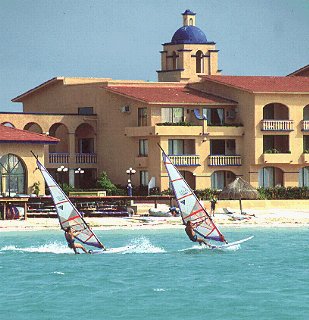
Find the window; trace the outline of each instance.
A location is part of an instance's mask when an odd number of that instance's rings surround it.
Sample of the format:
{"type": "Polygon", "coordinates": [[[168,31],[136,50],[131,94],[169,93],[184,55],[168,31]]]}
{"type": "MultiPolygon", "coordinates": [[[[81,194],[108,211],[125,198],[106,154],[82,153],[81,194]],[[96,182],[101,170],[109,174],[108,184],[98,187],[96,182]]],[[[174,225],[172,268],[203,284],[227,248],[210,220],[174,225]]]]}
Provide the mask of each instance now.
{"type": "Polygon", "coordinates": [[[198,50],[200,51],[197,51],[196,56],[196,73],[203,73],[204,66],[203,65],[203,55],[202,51],[198,50]]]}
{"type": "Polygon", "coordinates": [[[178,67],[178,57],[176,52],[174,50],[172,58],[173,60],[173,70],[176,70],[178,67]]]}
{"type": "Polygon", "coordinates": [[[1,193],[5,193],[6,195],[11,196],[17,194],[26,194],[25,189],[26,191],[25,185],[26,175],[24,166],[19,157],[12,154],[8,154],[0,157],[0,189],[1,193]]]}
{"type": "Polygon", "coordinates": [[[148,186],[149,179],[148,178],[148,171],[140,171],[140,185],[143,186],[148,186]]]}
{"type": "Polygon", "coordinates": [[[147,108],[138,108],[138,126],[147,126],[147,108]]]}
{"type": "Polygon", "coordinates": [[[93,114],[93,107],[81,107],[79,108],[78,109],[78,114],[83,115],[89,115],[93,114]]]}
{"type": "Polygon", "coordinates": [[[146,139],[140,139],[139,142],[139,156],[148,156],[148,140],[146,139]]]}
{"type": "Polygon", "coordinates": [[[78,153],[94,153],[94,139],[92,138],[82,138],[78,139],[78,153]]]}
{"type": "Polygon", "coordinates": [[[263,150],[264,154],[266,151],[273,150],[274,152],[274,149],[278,151],[278,153],[288,153],[289,151],[289,136],[285,135],[280,135],[274,136],[268,135],[264,135],[263,138],[263,150]]]}
{"type": "Polygon", "coordinates": [[[161,111],[162,122],[176,123],[183,122],[184,120],[184,109],[182,108],[175,107],[173,108],[162,108],[161,111]]]}
{"type": "Polygon", "coordinates": [[[183,155],[184,153],[184,140],[176,139],[169,139],[168,142],[168,154],[171,155],[183,155]]]}
{"type": "Polygon", "coordinates": [[[283,172],[281,169],[273,167],[265,167],[259,170],[259,175],[258,179],[259,187],[269,188],[277,186],[283,186],[283,172]]]}
{"type": "Polygon", "coordinates": [[[308,135],[304,135],[303,138],[303,152],[309,153],[309,137],[308,135]]]}
{"type": "Polygon", "coordinates": [[[215,171],[217,172],[213,172],[211,176],[211,187],[212,189],[221,190],[230,183],[235,180],[236,177],[234,173],[230,171],[215,171]]]}
{"type": "Polygon", "coordinates": [[[225,121],[225,117],[224,110],[223,108],[204,108],[203,111],[203,115],[204,113],[207,117],[207,125],[215,125],[217,126],[224,125],[225,121]]]}
{"type": "Polygon", "coordinates": [[[299,187],[309,187],[309,167],[304,167],[299,170],[299,187]]]}

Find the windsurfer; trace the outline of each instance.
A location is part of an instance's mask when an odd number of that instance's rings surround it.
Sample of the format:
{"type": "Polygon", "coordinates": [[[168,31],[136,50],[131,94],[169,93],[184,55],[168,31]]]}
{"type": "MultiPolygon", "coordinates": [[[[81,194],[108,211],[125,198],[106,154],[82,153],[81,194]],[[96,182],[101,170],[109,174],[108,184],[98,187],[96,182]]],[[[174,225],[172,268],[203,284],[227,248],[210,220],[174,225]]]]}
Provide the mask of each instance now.
{"type": "Polygon", "coordinates": [[[206,246],[212,247],[206,242],[206,241],[201,238],[198,238],[194,230],[194,225],[189,219],[186,224],[185,230],[190,240],[194,242],[198,242],[201,246],[203,242],[206,246]]]}
{"type": "Polygon", "coordinates": [[[85,253],[89,253],[88,252],[84,247],[83,245],[79,243],[75,243],[75,237],[77,237],[80,232],[74,232],[70,226],[65,229],[65,237],[69,248],[73,249],[75,254],[78,254],[77,248],[78,248],[82,249],[85,253]]]}

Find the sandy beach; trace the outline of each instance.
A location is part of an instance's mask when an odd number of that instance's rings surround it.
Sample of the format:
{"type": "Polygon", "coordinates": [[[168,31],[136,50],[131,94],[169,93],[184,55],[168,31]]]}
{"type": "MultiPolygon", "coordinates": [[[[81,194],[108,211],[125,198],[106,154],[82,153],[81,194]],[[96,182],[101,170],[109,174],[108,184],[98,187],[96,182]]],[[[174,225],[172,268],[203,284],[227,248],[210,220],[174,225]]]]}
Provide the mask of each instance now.
{"type": "MultiPolygon", "coordinates": [[[[251,227],[300,227],[309,226],[309,210],[297,210],[269,209],[261,210],[248,210],[247,213],[254,216],[247,219],[242,219],[246,216],[242,216],[237,212],[233,215],[224,214],[220,212],[215,214],[214,221],[218,226],[251,227]]],[[[122,229],[126,228],[133,229],[141,229],[139,228],[151,229],[183,228],[181,217],[153,217],[145,216],[140,213],[129,218],[116,218],[112,217],[92,218],[84,218],[87,222],[94,230],[115,229],[122,229]]],[[[0,232],[17,231],[29,231],[44,230],[59,229],[58,219],[54,218],[29,218],[26,220],[0,220],[0,232]]]]}

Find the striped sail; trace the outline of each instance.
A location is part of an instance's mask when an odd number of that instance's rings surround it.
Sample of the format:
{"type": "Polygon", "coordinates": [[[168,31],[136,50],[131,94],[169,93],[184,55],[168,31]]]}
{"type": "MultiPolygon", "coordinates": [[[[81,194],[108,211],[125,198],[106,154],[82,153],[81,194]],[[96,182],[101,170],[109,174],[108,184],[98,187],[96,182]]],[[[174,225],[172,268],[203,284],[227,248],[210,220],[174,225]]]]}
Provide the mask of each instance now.
{"type": "Polygon", "coordinates": [[[80,232],[76,238],[83,243],[87,245],[102,248],[104,247],[97,237],[84,220],[79,212],[69,199],[46,169],[40,162],[37,158],[37,165],[41,172],[50,191],[57,213],[61,228],[64,230],[70,226],[75,232],[80,232]]]}
{"type": "Polygon", "coordinates": [[[165,166],[170,179],[171,184],[184,222],[185,223],[190,220],[194,225],[194,229],[196,233],[197,233],[206,239],[222,242],[226,242],[223,236],[214,223],[211,218],[206,211],[199,201],[195,194],[168,157],[162,149],[162,155],[165,166]]]}

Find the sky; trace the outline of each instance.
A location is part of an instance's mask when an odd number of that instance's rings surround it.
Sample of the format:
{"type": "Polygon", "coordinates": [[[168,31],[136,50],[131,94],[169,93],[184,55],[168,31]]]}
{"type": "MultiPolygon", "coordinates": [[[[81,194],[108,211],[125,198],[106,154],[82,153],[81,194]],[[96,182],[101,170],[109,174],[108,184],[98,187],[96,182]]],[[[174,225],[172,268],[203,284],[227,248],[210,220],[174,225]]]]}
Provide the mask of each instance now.
{"type": "Polygon", "coordinates": [[[219,52],[219,67],[224,75],[263,75],[284,76],[308,64],[309,60],[309,0],[149,0],[0,0],[0,112],[22,112],[22,104],[10,102],[15,97],[54,77],[96,77],[131,80],[157,81],[157,70],[160,70],[162,44],[170,41],[176,30],[182,26],[182,14],[187,8],[196,13],[196,26],[203,30],[208,41],[214,41],[219,52]]]}

